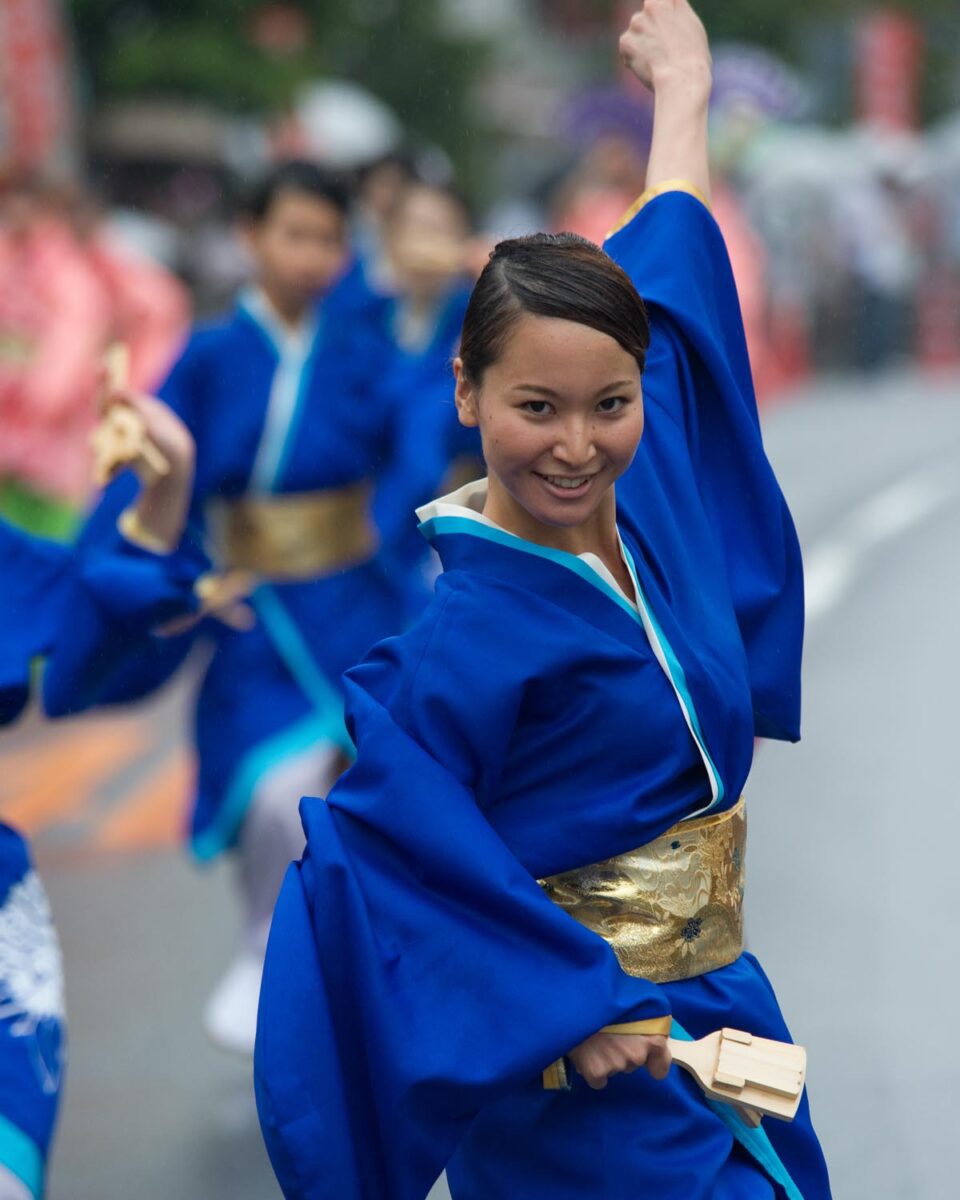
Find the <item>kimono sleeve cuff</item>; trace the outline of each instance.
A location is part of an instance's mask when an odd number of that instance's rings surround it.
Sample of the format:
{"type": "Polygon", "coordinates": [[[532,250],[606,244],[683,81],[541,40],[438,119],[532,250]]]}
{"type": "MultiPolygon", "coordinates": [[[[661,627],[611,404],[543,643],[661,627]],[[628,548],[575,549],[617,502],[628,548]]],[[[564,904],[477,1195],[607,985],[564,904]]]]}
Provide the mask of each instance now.
{"type": "Polygon", "coordinates": [[[171,546],[144,527],[135,508],[126,508],[117,519],[117,530],[128,543],[157,555],[170,556],[176,548],[171,546]]]}
{"type": "Polygon", "coordinates": [[[712,211],[710,202],[701,189],[691,182],[681,179],[673,179],[664,181],[645,190],[608,234],[607,238],[612,237],[626,227],[648,203],[658,196],[670,192],[682,192],[692,196],[700,202],[708,211],[712,211]]]}

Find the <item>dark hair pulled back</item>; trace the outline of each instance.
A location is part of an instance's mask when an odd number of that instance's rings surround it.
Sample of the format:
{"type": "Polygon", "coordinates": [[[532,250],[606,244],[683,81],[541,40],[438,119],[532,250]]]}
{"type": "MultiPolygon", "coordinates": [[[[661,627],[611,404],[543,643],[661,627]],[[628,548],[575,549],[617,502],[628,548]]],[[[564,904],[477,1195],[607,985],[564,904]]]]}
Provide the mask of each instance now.
{"type": "Polygon", "coordinates": [[[286,192],[300,193],[327,203],[346,217],[349,206],[349,191],[340,177],[322,166],[306,160],[288,160],[272,168],[255,186],[246,198],[245,211],[249,217],[258,222],[263,220],[280,194],[286,192]]]}
{"type": "Polygon", "coordinates": [[[649,343],[649,323],[644,304],[627,274],[598,246],[577,235],[540,233],[499,242],[495,247],[471,295],[464,320],[459,354],[468,380],[480,385],[485,370],[501,356],[517,317],[525,313],[577,322],[608,335],[635,358],[642,372],[649,343]]]}

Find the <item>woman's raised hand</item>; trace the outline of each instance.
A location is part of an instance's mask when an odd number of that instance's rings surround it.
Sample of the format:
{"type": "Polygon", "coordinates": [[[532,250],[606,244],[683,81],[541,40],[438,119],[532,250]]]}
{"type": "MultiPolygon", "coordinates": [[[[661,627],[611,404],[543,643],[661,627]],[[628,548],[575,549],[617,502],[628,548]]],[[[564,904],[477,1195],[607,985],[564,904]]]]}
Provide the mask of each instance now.
{"type": "Polygon", "coordinates": [[[662,1080],[668,1073],[672,1062],[667,1037],[598,1032],[579,1045],[567,1056],[590,1087],[598,1090],[604,1088],[610,1077],[620,1073],[629,1074],[639,1068],[645,1068],[655,1079],[662,1080]]]}
{"type": "Polygon", "coordinates": [[[625,65],[648,87],[656,92],[662,84],[677,82],[691,88],[705,88],[709,95],[712,75],[712,61],[707,37],[703,24],[686,0],[646,0],[635,14],[619,41],[620,56],[625,65]]]}
{"type": "Polygon", "coordinates": [[[619,44],[622,60],[655,94],[654,125],[646,179],[647,189],[657,189],[682,180],[693,187],[708,205],[710,201],[710,181],[707,139],[707,119],[712,80],[712,61],[705,29],[687,0],[646,0],[641,10],[634,15],[619,44]]]}

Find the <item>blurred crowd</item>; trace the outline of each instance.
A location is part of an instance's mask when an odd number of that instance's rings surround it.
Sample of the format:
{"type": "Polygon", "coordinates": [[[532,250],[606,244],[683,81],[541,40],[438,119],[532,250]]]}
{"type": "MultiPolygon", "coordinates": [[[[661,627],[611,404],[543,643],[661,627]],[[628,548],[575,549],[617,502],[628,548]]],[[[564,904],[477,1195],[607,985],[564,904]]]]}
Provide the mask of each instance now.
{"type": "Polygon", "coordinates": [[[754,137],[737,157],[729,173],[743,214],[756,236],[755,269],[764,269],[766,300],[762,330],[780,368],[789,373],[845,369],[870,370],[911,362],[933,370],[960,362],[960,121],[920,135],[894,134],[863,128],[832,132],[816,128],[772,128],[754,137]]]}
{"type": "MultiPolygon", "coordinates": [[[[734,261],[760,402],[776,398],[812,372],[853,369],[867,371],[907,362],[938,369],[960,361],[960,117],[924,134],[885,134],[862,127],[838,131],[778,118],[754,105],[720,106],[714,123],[715,211],[734,261]]],[[[45,535],[68,537],[89,495],[89,434],[95,422],[96,380],[104,349],[117,340],[129,345],[132,387],[155,391],[184,342],[192,318],[222,311],[251,274],[238,197],[243,187],[195,165],[168,165],[150,189],[128,187],[122,168],[112,175],[110,204],[87,187],[21,174],[0,175],[0,514],[45,535]]],[[[480,215],[456,184],[444,156],[389,151],[349,172],[352,197],[352,251],[343,265],[343,289],[364,278],[366,289],[397,301],[391,333],[401,351],[431,355],[431,386],[446,387],[456,340],[456,308],[443,300],[456,292],[461,304],[494,239],[540,228],[569,229],[599,241],[642,189],[651,116],[639,99],[613,90],[568,117],[569,153],[556,171],[536,188],[500,199],[480,215]]]]}

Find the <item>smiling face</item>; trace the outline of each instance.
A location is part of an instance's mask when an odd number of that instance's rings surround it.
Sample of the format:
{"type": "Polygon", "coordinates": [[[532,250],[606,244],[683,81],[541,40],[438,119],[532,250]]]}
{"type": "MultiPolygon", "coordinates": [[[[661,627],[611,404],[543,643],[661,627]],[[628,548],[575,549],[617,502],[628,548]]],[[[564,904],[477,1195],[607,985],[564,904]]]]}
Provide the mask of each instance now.
{"type": "Polygon", "coordinates": [[[486,368],[479,385],[466,376],[461,359],[455,361],[457,410],[463,424],[479,427],[490,479],[486,515],[498,524],[528,539],[581,553],[615,521],[614,481],[631,465],[643,431],[643,409],[639,363],[612,336],[571,320],[521,313],[499,357],[486,368]]]}

